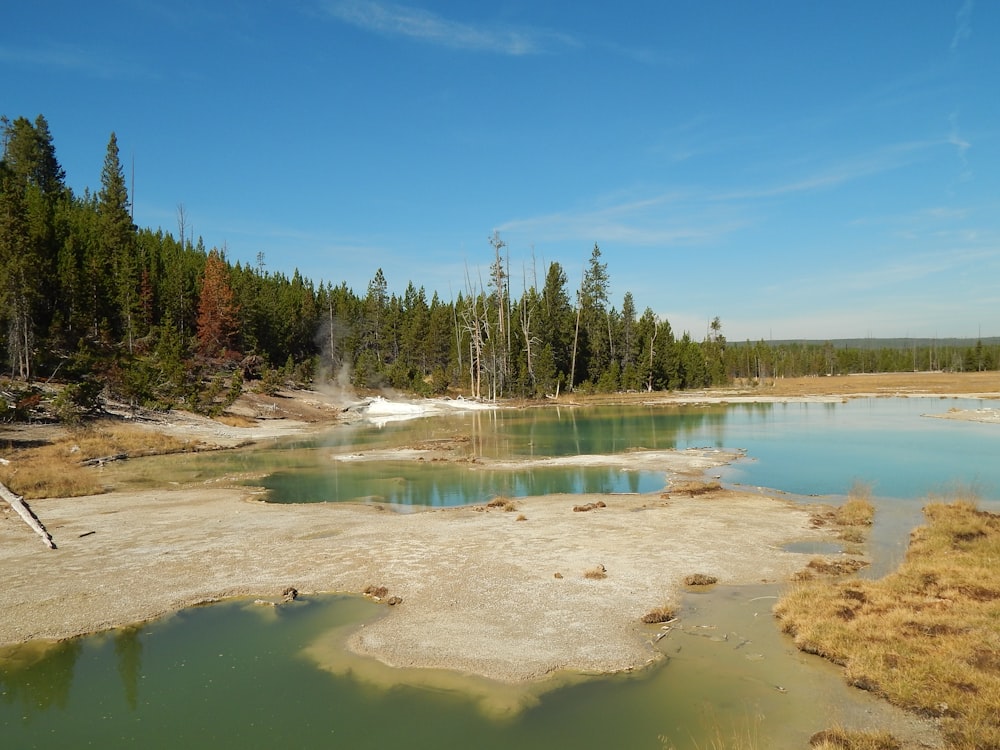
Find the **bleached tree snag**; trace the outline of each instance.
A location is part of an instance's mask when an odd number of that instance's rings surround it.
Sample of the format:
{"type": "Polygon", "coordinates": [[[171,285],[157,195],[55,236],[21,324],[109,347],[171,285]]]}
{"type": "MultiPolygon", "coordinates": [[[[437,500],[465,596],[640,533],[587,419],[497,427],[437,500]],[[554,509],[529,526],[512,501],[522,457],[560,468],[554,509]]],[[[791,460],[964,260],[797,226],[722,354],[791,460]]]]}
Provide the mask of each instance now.
{"type": "Polygon", "coordinates": [[[31,529],[35,531],[42,539],[45,544],[51,549],[56,549],[56,546],[48,532],[24,501],[22,496],[16,495],[4,485],[0,482],[0,496],[18,513],[31,529]]]}
{"type": "Polygon", "coordinates": [[[112,455],[85,460],[80,462],[80,466],[102,466],[107,463],[128,459],[129,456],[126,452],[112,455]]]}

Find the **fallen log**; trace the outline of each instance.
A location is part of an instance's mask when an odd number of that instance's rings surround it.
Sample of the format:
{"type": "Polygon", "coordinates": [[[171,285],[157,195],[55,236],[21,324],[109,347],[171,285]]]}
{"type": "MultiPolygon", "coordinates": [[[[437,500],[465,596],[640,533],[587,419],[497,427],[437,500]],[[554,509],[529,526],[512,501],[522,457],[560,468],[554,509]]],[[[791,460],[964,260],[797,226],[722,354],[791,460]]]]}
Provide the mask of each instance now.
{"type": "Polygon", "coordinates": [[[30,509],[24,501],[22,496],[16,495],[4,485],[0,482],[0,495],[22,518],[32,530],[36,532],[50,549],[56,549],[56,546],[50,535],[40,521],[30,509]]]}
{"type": "Polygon", "coordinates": [[[102,466],[107,463],[121,460],[125,460],[129,457],[127,453],[121,453],[112,455],[85,460],[80,462],[80,466],[102,466]]]}

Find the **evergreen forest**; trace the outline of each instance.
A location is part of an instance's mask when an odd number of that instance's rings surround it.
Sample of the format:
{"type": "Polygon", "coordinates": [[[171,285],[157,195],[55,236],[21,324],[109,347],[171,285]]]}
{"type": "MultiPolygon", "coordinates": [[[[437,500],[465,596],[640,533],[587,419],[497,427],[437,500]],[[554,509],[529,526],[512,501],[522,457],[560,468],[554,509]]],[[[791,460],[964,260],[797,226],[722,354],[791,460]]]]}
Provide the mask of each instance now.
{"type": "Polygon", "coordinates": [[[456,297],[446,300],[409,280],[402,294],[393,292],[381,268],[375,268],[366,290],[267,269],[261,254],[255,265],[229,262],[225,248],[210,248],[187,234],[183,207],[178,208],[177,234],[135,226],[115,133],[108,141],[98,190],[76,194],[67,185],[45,117],[21,118],[0,121],[0,322],[6,335],[0,338],[0,363],[5,379],[0,390],[0,420],[23,419],[40,400],[39,383],[60,384],[54,412],[65,420],[79,419],[107,399],[148,408],[184,407],[211,414],[222,409],[247,387],[271,393],[288,384],[306,385],[329,379],[361,389],[393,388],[417,394],[461,394],[478,399],[538,398],[570,391],[680,390],[739,382],[754,384],[778,377],[896,371],[998,369],[998,344],[980,341],[727,342],[718,317],[708,323],[703,336],[679,335],[647,305],[641,311],[630,292],[619,302],[609,299],[610,275],[597,244],[591,248],[580,287],[571,289],[565,270],[554,261],[536,278],[511,279],[507,246],[498,233],[483,239],[485,278],[469,273],[456,297]]]}

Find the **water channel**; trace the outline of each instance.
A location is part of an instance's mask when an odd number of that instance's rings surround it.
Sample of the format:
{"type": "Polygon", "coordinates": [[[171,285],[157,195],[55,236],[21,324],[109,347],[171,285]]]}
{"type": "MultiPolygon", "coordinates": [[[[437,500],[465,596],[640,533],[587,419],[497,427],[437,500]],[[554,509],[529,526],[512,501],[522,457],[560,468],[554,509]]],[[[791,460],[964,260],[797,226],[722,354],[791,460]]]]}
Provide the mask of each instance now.
{"type": "MultiPolygon", "coordinates": [[[[803,747],[810,732],[872,710],[869,697],[846,686],[834,667],[797,652],[778,632],[769,613],[777,587],[743,587],[689,595],[684,603],[685,629],[659,642],[668,659],[659,667],[632,674],[590,678],[541,695],[527,709],[499,718],[485,714],[461,692],[399,684],[380,688],[317,668],[306,654],[317,641],[348,631],[385,610],[353,596],[317,596],[275,610],[237,601],[183,611],[157,622],[55,644],[27,644],[0,654],[0,734],[9,748],[117,747],[186,748],[264,747],[343,748],[474,746],[482,748],[705,748],[736,733],[763,747],[803,747]]],[[[383,425],[344,425],[309,440],[285,441],[232,452],[151,459],[113,468],[110,478],[120,489],[160,484],[167,468],[178,485],[215,479],[266,486],[273,502],[359,501],[388,503],[401,511],[482,501],[494,495],[520,496],[556,492],[656,492],[667,481],[663,473],[584,468],[488,471],[463,464],[349,460],[358,450],[448,442],[475,455],[508,459],[693,447],[744,448],[747,458],[720,471],[723,482],[778,490],[797,500],[838,502],[856,480],[872,486],[877,509],[870,575],[881,575],[896,563],[927,496],[960,487],[975,489],[988,510],[1000,507],[1000,425],[931,419],[921,415],[982,406],[981,402],[949,399],[861,399],[843,403],[804,403],[670,407],[614,407],[476,412],[383,425]]]]}

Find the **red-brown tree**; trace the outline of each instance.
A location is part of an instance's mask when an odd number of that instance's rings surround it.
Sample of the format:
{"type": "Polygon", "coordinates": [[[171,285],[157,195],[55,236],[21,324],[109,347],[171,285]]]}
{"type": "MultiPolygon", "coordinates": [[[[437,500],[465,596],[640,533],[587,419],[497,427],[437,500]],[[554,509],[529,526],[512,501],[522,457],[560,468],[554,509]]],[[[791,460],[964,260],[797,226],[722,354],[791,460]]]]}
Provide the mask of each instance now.
{"type": "Polygon", "coordinates": [[[237,308],[232,287],[230,283],[228,266],[218,249],[212,249],[207,257],[198,307],[197,334],[198,353],[207,357],[225,357],[234,347],[234,341],[238,327],[237,308]]]}

